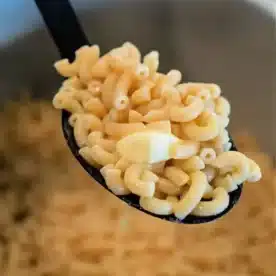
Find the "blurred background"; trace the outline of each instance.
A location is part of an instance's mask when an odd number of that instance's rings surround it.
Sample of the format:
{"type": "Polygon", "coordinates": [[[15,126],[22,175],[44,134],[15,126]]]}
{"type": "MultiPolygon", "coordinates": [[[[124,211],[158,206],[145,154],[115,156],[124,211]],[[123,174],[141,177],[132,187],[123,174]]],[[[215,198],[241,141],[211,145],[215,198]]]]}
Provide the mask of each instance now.
{"type": "Polygon", "coordinates": [[[66,148],[60,131],[59,114],[52,110],[50,102],[59,85],[60,79],[53,69],[52,63],[60,57],[48,33],[33,1],[25,0],[0,1],[0,96],[2,136],[0,142],[0,180],[0,274],[9,276],[20,275],[96,275],[191,276],[200,275],[229,276],[234,274],[238,276],[273,276],[276,256],[275,203],[275,175],[272,160],[276,153],[274,110],[276,106],[275,88],[276,56],[275,26],[276,10],[274,1],[254,0],[70,0],[91,43],[97,43],[104,53],[128,40],[139,46],[143,54],[151,50],[159,50],[161,57],[161,71],[166,72],[172,68],[178,69],[183,72],[184,81],[213,82],[219,84],[232,105],[230,129],[241,149],[260,162],[265,172],[265,176],[261,184],[246,188],[241,202],[230,215],[213,224],[202,226],[177,226],[156,220],[129,208],[98,187],[77,165],[66,148]],[[30,100],[17,102],[25,94],[30,95],[30,100]]]}

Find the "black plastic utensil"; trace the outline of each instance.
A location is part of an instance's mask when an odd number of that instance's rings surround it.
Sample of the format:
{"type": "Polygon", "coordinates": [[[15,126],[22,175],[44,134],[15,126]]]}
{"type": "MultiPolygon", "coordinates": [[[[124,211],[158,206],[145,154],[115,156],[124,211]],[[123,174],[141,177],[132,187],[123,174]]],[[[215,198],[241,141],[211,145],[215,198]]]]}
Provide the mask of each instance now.
{"type": "MultiPolygon", "coordinates": [[[[84,45],[90,45],[80,25],[72,7],[68,0],[35,0],[38,7],[48,29],[55,43],[58,48],[62,58],[68,58],[71,62],[75,57],[75,51],[84,45]]],[[[238,201],[241,195],[242,189],[242,185],[239,185],[237,190],[230,193],[230,203],[226,210],[216,216],[200,217],[189,215],[183,220],[177,219],[174,215],[166,216],[152,214],[142,209],[139,204],[139,197],[133,194],[122,196],[116,196],[124,201],[129,205],[150,215],[161,219],[173,222],[187,224],[197,224],[210,222],[221,217],[230,211],[238,201]]],[[[71,151],[75,157],[85,170],[102,186],[113,194],[107,187],[103,178],[99,170],[88,164],[79,154],[79,148],[76,143],[74,136],[73,129],[69,124],[68,120],[70,116],[69,112],[62,110],[62,127],[64,136],[71,151]]],[[[237,151],[232,140],[232,146],[231,150],[237,151]]]]}

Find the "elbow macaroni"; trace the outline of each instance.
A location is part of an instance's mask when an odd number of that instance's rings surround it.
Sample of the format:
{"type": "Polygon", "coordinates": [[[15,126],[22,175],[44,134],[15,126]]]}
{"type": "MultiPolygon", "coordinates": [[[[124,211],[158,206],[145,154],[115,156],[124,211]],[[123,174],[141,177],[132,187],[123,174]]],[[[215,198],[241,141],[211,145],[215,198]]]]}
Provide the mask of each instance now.
{"type": "Polygon", "coordinates": [[[176,106],[171,106],[170,111],[170,119],[175,122],[179,122],[181,123],[193,121],[195,119],[201,114],[204,108],[204,104],[202,100],[197,97],[193,97],[187,102],[187,106],[180,106],[174,105],[176,106]]]}
{"type": "Polygon", "coordinates": [[[165,120],[167,121],[160,121],[147,124],[146,129],[146,130],[151,131],[155,131],[169,133],[170,135],[171,131],[171,124],[169,120],[165,120]]]}
{"type": "Polygon", "coordinates": [[[164,172],[164,176],[171,181],[175,185],[180,187],[186,184],[189,180],[189,176],[183,171],[180,168],[169,166],[165,168],[164,172]]]}
{"type": "Polygon", "coordinates": [[[205,168],[205,164],[203,160],[198,156],[193,156],[185,160],[174,160],[173,163],[175,166],[179,167],[184,171],[188,173],[189,173],[201,170],[205,168]]]}
{"type": "Polygon", "coordinates": [[[98,118],[92,114],[88,114],[82,115],[79,114],[76,118],[76,120],[74,126],[74,135],[77,143],[79,147],[86,146],[89,133],[93,131],[102,131],[103,129],[102,123],[99,118],[98,118]]]}
{"type": "Polygon", "coordinates": [[[94,147],[89,148],[88,154],[91,156],[91,160],[93,158],[98,165],[105,166],[111,164],[115,164],[117,160],[117,157],[113,154],[108,152],[99,146],[98,145],[92,146],[94,147]]]}
{"type": "Polygon", "coordinates": [[[104,178],[107,186],[114,194],[119,195],[126,195],[130,193],[130,191],[126,188],[122,175],[122,171],[121,171],[118,169],[111,168],[107,168],[104,173],[104,178]]]}
{"type": "Polygon", "coordinates": [[[189,122],[185,124],[182,124],[182,130],[186,136],[187,135],[191,140],[193,140],[201,142],[210,140],[216,137],[219,133],[219,123],[218,119],[216,115],[212,113],[208,113],[207,118],[205,118],[204,123],[205,124],[200,125],[199,123],[195,121],[189,122]]]}
{"type": "Polygon", "coordinates": [[[122,110],[127,108],[129,104],[129,99],[128,94],[132,79],[132,76],[130,72],[129,71],[125,71],[118,79],[115,89],[114,94],[113,104],[114,108],[119,109],[117,110],[122,110]]]}
{"type": "Polygon", "coordinates": [[[177,218],[182,220],[183,219],[189,214],[192,212],[192,211],[197,205],[201,200],[206,190],[208,183],[207,179],[205,175],[205,174],[200,171],[196,171],[198,172],[195,172],[190,175],[191,181],[190,187],[188,191],[185,195],[174,207],[174,213],[177,218]]]}
{"type": "Polygon", "coordinates": [[[250,164],[247,157],[246,157],[241,153],[233,151],[227,151],[229,152],[224,152],[218,156],[217,157],[211,164],[213,166],[218,169],[219,169],[219,174],[222,175],[228,173],[231,175],[231,178],[233,182],[237,185],[239,185],[247,179],[250,175],[250,164]]]}
{"type": "Polygon", "coordinates": [[[147,181],[140,180],[142,175],[146,170],[143,165],[139,164],[134,164],[132,165],[126,169],[124,177],[124,180],[127,187],[131,192],[138,195],[142,197],[153,197],[155,190],[155,182],[151,180],[147,181]]]}
{"type": "Polygon", "coordinates": [[[141,207],[145,210],[158,215],[167,215],[172,214],[173,210],[173,203],[167,200],[164,200],[152,197],[141,197],[139,202],[141,207]]]}
{"type": "Polygon", "coordinates": [[[193,215],[206,217],[207,216],[211,216],[216,215],[222,212],[228,207],[229,203],[229,196],[226,190],[222,188],[216,188],[213,192],[212,199],[211,201],[199,202],[197,206],[195,207],[191,213],[193,215]]]}
{"type": "Polygon", "coordinates": [[[79,155],[95,168],[99,169],[110,191],[117,195],[135,194],[140,197],[139,203],[142,209],[158,215],[173,215],[181,220],[190,215],[203,217],[216,215],[226,210],[229,205],[229,192],[235,191],[242,182],[258,182],[263,175],[257,163],[239,152],[230,151],[232,146],[227,129],[231,108],[227,99],[222,96],[220,86],[210,83],[180,83],[183,75],[177,70],[172,70],[165,74],[158,72],[159,64],[159,53],[154,50],[142,58],[139,49],[128,41],[121,46],[100,57],[100,48],[96,45],[82,47],[76,51],[75,60],[71,63],[66,58],[56,62],[54,66],[59,74],[66,77],[53,100],[54,108],[70,111],[69,124],[73,129],[76,142],[79,148],[79,155]]]}

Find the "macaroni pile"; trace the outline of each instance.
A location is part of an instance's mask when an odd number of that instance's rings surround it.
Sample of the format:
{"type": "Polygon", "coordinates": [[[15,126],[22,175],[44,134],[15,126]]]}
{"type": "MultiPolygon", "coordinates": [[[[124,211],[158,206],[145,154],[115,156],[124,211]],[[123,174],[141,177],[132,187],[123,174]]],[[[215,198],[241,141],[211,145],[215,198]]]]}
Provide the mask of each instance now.
{"type": "Polygon", "coordinates": [[[109,189],[117,195],[137,194],[140,198],[140,207],[159,216],[174,214],[180,221],[190,214],[197,216],[210,216],[219,214],[229,206],[229,192],[235,191],[242,182],[257,182],[261,177],[261,171],[256,162],[239,152],[229,150],[232,146],[227,129],[229,122],[230,104],[222,95],[219,85],[200,83],[181,83],[181,73],[177,70],[172,70],[166,74],[158,73],[159,57],[158,51],[153,51],[142,58],[139,50],[132,44],[128,42],[101,57],[98,45],[84,46],[77,50],[75,60],[71,63],[66,59],[56,62],[55,67],[59,74],[67,78],[53,99],[54,108],[68,110],[71,114],[69,122],[73,128],[80,155],[91,165],[100,169],[109,189]]]}

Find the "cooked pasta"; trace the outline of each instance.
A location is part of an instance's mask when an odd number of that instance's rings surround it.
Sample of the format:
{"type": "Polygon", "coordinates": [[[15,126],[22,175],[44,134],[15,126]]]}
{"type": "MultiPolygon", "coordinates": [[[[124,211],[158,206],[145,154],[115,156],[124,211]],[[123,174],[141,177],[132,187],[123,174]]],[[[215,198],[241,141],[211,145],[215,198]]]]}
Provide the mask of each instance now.
{"type": "Polygon", "coordinates": [[[91,165],[101,170],[108,188],[117,195],[137,194],[140,198],[140,205],[143,210],[159,215],[173,215],[181,221],[191,214],[198,216],[212,216],[223,212],[229,205],[229,192],[235,191],[242,182],[255,182],[261,179],[262,173],[257,163],[242,153],[231,151],[232,146],[227,129],[231,108],[227,99],[221,95],[221,89],[218,85],[210,83],[181,83],[182,75],[180,71],[174,69],[165,74],[158,72],[159,64],[159,52],[153,51],[142,57],[138,48],[129,41],[101,57],[99,46],[83,46],[77,51],[75,60],[71,63],[67,60],[58,61],[54,65],[58,73],[67,78],[62,84],[53,100],[53,105],[58,109],[65,109],[71,113],[69,122],[73,129],[80,155],[91,165]]]}

